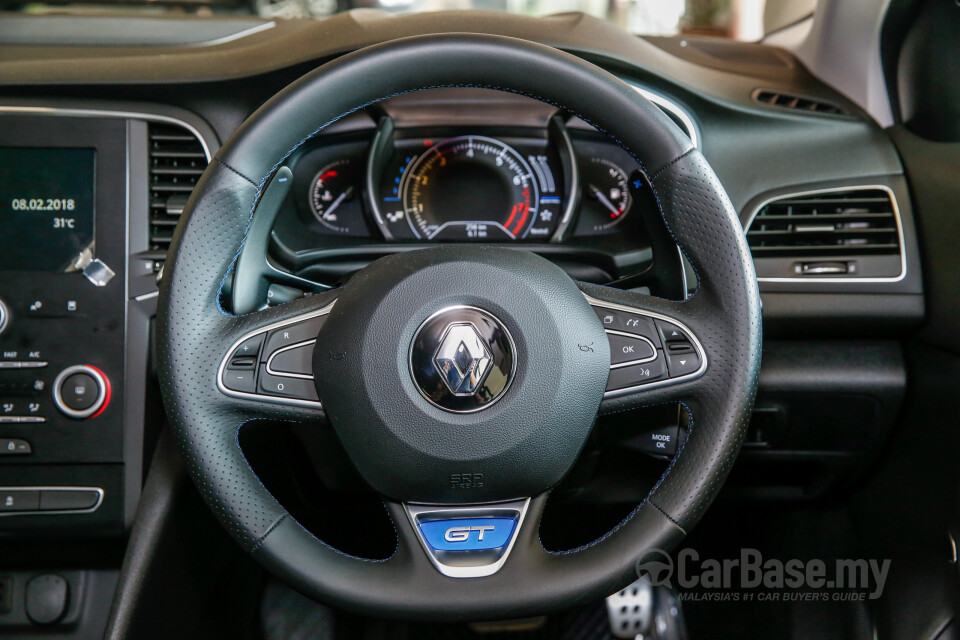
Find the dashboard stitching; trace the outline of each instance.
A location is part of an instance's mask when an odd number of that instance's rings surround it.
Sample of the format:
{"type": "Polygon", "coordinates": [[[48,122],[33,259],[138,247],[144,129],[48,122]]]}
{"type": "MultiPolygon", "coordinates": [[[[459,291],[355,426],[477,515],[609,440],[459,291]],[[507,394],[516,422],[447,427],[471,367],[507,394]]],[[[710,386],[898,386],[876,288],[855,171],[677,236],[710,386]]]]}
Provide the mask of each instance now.
{"type": "MultiPolygon", "coordinates": [[[[233,270],[245,243],[250,224],[254,216],[266,183],[285,160],[305,143],[334,123],[367,107],[398,96],[434,89],[453,88],[478,88],[498,91],[520,95],[545,103],[573,114],[606,136],[632,157],[650,184],[662,219],[666,222],[659,196],[645,165],[634,152],[615,136],[586,117],[558,103],[527,92],[492,85],[472,84],[444,84],[416,88],[389,94],[355,107],[331,119],[300,140],[279,159],[265,176],[257,183],[216,158],[217,162],[254,185],[257,189],[245,232],[244,238],[222,280],[218,291],[217,306],[223,315],[230,317],[243,317],[250,314],[234,315],[224,309],[221,302],[223,285],[233,270]]],[[[657,175],[695,149],[694,146],[678,156],[658,171],[657,175]]],[[[699,286],[701,277],[694,264],[690,261],[697,276],[699,286]]],[[[673,233],[667,225],[671,237],[676,240],[673,233]]],[[[685,257],[689,258],[681,247],[685,257]]]]}

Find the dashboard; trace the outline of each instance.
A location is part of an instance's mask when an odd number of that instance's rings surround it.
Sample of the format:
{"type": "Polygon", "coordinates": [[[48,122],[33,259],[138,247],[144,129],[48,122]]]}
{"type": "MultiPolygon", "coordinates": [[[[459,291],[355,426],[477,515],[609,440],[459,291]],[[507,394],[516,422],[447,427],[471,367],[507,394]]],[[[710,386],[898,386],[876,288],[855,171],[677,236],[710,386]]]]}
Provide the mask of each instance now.
{"type": "MultiPolygon", "coordinates": [[[[130,45],[51,50],[43,57],[0,42],[0,534],[12,540],[123,540],[134,520],[157,434],[164,429],[163,408],[152,366],[158,285],[176,225],[206,166],[242,121],[285,85],[325,61],[370,42],[452,28],[447,14],[389,17],[370,12],[338,15],[321,23],[290,21],[210,45],[169,46],[168,55],[130,45]]],[[[505,17],[478,12],[455,16],[457,29],[517,36],[552,44],[596,62],[654,101],[696,144],[716,170],[747,233],[760,281],[766,342],[758,403],[734,486],[749,494],[803,496],[822,490],[879,449],[905,389],[905,364],[897,341],[923,320],[924,296],[910,191],[896,152],[886,134],[851,102],[808,75],[786,52],[759,45],[636,37],[590,19],[505,17]],[[800,95],[837,106],[839,113],[802,111],[760,101],[761,91],[800,95]]],[[[520,96],[476,89],[442,89],[404,94],[364,108],[317,133],[283,161],[292,183],[276,210],[251,222],[265,226],[249,238],[234,268],[225,268],[224,304],[237,314],[337,287],[380,256],[439,243],[511,246],[539,253],[579,279],[681,300],[696,290],[697,278],[660,218],[656,198],[635,159],[597,129],[563,110],[520,96]],[[253,291],[241,309],[238,295],[253,291]]],[[[623,415],[597,427],[604,439],[630,431],[629,464],[605,466],[611,472],[642,467],[633,455],[651,450],[623,415]]],[[[617,499],[631,501],[639,484],[619,477],[617,499]]],[[[73,555],[64,564],[85,566],[73,555]]]]}

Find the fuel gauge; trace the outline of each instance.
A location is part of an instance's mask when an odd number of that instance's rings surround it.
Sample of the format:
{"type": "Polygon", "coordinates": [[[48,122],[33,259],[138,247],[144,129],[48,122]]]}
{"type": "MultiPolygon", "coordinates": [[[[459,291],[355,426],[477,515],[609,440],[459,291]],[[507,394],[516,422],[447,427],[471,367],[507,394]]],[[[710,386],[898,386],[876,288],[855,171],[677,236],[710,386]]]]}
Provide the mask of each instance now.
{"type": "Polygon", "coordinates": [[[583,194],[580,217],[589,219],[590,230],[594,232],[602,232],[615,226],[627,216],[632,206],[632,201],[627,173],[616,164],[602,157],[592,157],[580,165],[583,194]]]}

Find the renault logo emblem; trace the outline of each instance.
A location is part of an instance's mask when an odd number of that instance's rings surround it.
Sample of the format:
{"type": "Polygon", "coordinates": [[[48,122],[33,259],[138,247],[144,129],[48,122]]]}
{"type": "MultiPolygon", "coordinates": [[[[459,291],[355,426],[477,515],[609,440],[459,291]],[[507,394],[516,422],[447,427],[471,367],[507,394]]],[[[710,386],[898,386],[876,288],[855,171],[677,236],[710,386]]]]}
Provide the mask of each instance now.
{"type": "Polygon", "coordinates": [[[473,395],[485,379],[490,370],[492,362],[492,355],[485,341],[471,322],[451,323],[446,329],[433,360],[436,367],[444,383],[451,393],[458,396],[468,396],[473,395]]]}
{"type": "Polygon", "coordinates": [[[511,336],[502,322],[487,311],[475,307],[457,306],[444,309],[427,318],[416,332],[410,347],[410,370],[418,391],[430,403],[447,411],[465,413],[481,410],[503,397],[512,382],[516,368],[516,349],[511,336]]]}

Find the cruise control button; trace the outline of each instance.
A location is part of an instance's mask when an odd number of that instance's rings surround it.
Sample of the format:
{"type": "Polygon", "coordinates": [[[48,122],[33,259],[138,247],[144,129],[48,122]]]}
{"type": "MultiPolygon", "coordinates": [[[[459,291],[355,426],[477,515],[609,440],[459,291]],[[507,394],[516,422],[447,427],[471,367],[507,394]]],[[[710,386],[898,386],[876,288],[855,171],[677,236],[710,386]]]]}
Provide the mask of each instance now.
{"type": "Polygon", "coordinates": [[[700,367],[700,359],[697,353],[692,349],[684,353],[678,353],[668,352],[666,355],[670,377],[676,377],[681,376],[696,372],[700,367]]]}
{"type": "Polygon", "coordinates": [[[237,347],[231,355],[228,366],[231,368],[250,368],[256,363],[259,352],[265,336],[264,332],[246,340],[237,347]]]}
{"type": "Polygon", "coordinates": [[[313,356],[315,341],[311,341],[275,353],[269,363],[269,367],[272,372],[278,374],[313,375],[313,356]]]}
{"type": "Polygon", "coordinates": [[[313,401],[320,401],[312,379],[306,379],[276,376],[261,372],[259,384],[260,391],[268,395],[285,397],[313,401]]]}
{"type": "Polygon", "coordinates": [[[646,363],[611,369],[606,388],[607,391],[617,390],[640,385],[665,378],[667,373],[662,352],[658,352],[656,359],[646,363]]]}
{"type": "Polygon", "coordinates": [[[261,355],[261,360],[266,361],[273,353],[279,349],[316,338],[320,329],[327,319],[327,315],[323,315],[271,331],[267,339],[266,345],[261,355]]]}
{"type": "Polygon", "coordinates": [[[39,498],[40,492],[36,490],[12,489],[0,490],[0,512],[31,511],[36,511],[39,506],[39,498]]]}
{"type": "Polygon", "coordinates": [[[255,382],[256,374],[255,370],[236,370],[228,369],[223,372],[223,383],[226,388],[235,391],[250,393],[254,392],[256,388],[255,382]]]}
{"type": "Polygon", "coordinates": [[[656,352],[650,342],[640,337],[620,335],[621,334],[607,333],[610,345],[611,359],[611,364],[619,364],[633,361],[650,359],[655,356],[656,352]]]}

